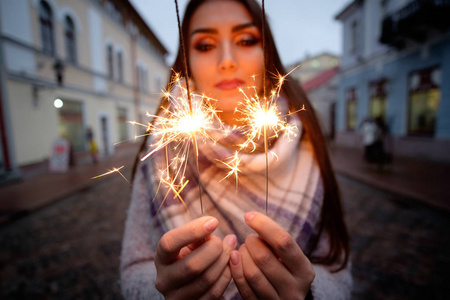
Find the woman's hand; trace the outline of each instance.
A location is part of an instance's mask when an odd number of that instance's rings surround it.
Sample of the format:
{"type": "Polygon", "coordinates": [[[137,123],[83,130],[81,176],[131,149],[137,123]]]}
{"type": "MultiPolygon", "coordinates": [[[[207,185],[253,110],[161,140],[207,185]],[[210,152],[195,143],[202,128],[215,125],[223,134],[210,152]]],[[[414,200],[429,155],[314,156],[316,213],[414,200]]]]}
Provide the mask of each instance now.
{"type": "Polygon", "coordinates": [[[220,298],[231,280],[231,275],[228,264],[231,251],[235,249],[236,245],[236,237],[233,235],[226,236],[223,241],[218,237],[210,234],[218,227],[218,220],[212,217],[201,217],[175,229],[169,231],[160,239],[155,256],[155,264],[157,271],[157,277],[155,283],[155,287],[164,295],[166,299],[215,299],[220,298]]]}
{"type": "Polygon", "coordinates": [[[315,275],[312,265],[290,234],[268,217],[259,213],[253,212],[245,213],[245,222],[259,235],[249,235],[238,251],[232,251],[230,261],[230,269],[235,283],[241,295],[245,299],[304,299],[306,296],[315,277],[315,275]]]}

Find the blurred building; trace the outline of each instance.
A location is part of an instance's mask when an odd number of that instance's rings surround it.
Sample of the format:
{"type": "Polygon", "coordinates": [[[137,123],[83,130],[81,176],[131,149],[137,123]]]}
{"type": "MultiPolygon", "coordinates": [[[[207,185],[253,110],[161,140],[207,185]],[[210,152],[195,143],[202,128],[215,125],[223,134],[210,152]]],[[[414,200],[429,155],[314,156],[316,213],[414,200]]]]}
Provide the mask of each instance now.
{"type": "Polygon", "coordinates": [[[338,78],[339,66],[335,66],[324,71],[303,83],[302,87],[307,94],[315,110],[324,135],[329,140],[333,140],[335,136],[335,130],[336,108],[337,96],[338,78]]]}
{"type": "Polygon", "coordinates": [[[358,127],[366,117],[382,117],[390,130],[389,149],[393,154],[431,159],[441,161],[450,161],[450,17],[450,2],[437,0],[377,0],[371,1],[355,0],[335,16],[343,24],[343,53],[340,66],[337,115],[337,142],[342,145],[359,147],[358,127]]]}
{"type": "Polygon", "coordinates": [[[295,79],[300,83],[307,94],[309,99],[314,107],[324,135],[330,140],[334,138],[335,134],[335,116],[337,96],[338,72],[340,59],[338,56],[328,53],[323,53],[315,56],[306,56],[305,59],[287,68],[288,71],[297,68],[289,75],[288,79],[295,79]]]}
{"type": "Polygon", "coordinates": [[[0,180],[17,173],[19,166],[45,161],[49,157],[52,143],[61,135],[66,136],[71,142],[75,151],[87,150],[86,130],[91,128],[102,155],[111,155],[114,151],[113,143],[134,137],[134,130],[125,120],[144,120],[146,111],[155,111],[161,89],[166,80],[168,72],[165,62],[167,51],[128,0],[0,0],[0,75],[1,79],[0,124],[0,180]]]}
{"type": "Polygon", "coordinates": [[[322,53],[315,56],[306,55],[304,59],[298,62],[287,67],[287,72],[293,70],[289,77],[290,79],[294,79],[302,84],[311,79],[326,71],[339,65],[339,56],[334,55],[330,53],[322,53]],[[292,69],[297,68],[294,70],[292,69]]]}

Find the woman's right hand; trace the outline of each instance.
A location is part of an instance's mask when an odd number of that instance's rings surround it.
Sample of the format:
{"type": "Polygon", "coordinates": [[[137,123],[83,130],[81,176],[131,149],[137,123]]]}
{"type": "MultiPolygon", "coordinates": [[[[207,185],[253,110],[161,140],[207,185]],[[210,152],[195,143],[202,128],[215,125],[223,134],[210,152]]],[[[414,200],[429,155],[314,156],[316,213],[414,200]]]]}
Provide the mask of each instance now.
{"type": "Polygon", "coordinates": [[[201,217],[177,228],[170,230],[160,239],[155,256],[155,264],[157,271],[157,277],[155,283],[155,287],[164,295],[166,299],[216,299],[220,298],[231,280],[231,274],[228,265],[231,251],[235,249],[236,245],[236,237],[233,235],[226,236],[223,241],[218,237],[210,234],[218,227],[218,220],[212,217],[201,217]]]}

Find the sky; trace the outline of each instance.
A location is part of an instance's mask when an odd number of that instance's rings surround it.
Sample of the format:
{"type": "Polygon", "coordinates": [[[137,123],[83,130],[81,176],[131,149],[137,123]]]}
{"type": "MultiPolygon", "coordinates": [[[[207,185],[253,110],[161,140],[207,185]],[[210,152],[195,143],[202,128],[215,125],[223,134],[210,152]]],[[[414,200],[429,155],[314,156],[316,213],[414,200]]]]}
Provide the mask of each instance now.
{"type": "MultiPolygon", "coordinates": [[[[325,52],[337,55],[342,54],[342,24],[333,18],[353,0],[265,0],[265,11],[275,38],[276,45],[281,57],[283,64],[288,65],[294,64],[304,59],[306,55],[314,56],[325,52]]],[[[178,27],[175,6],[175,2],[171,0],[129,0],[144,19],[169,52],[168,63],[172,64],[178,45],[178,27]]],[[[188,0],[178,0],[181,18],[188,0]]]]}

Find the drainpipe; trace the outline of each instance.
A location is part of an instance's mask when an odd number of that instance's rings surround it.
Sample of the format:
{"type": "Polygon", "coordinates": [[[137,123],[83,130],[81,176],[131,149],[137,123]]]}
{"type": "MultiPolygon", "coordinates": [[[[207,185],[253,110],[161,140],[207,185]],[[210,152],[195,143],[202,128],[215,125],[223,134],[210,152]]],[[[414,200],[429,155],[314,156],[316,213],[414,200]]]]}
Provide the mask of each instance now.
{"type": "Polygon", "coordinates": [[[6,170],[10,170],[11,168],[11,163],[9,151],[8,142],[6,131],[5,116],[3,109],[3,91],[2,87],[3,77],[3,70],[1,70],[0,73],[0,127],[0,135],[2,150],[4,166],[6,170]]]}
{"type": "Polygon", "coordinates": [[[133,67],[132,73],[134,102],[136,118],[137,122],[142,123],[140,111],[140,104],[139,77],[138,70],[136,66],[137,58],[137,33],[133,32],[131,35],[130,42],[131,53],[132,69],[133,67]]]}
{"type": "MultiPolygon", "coordinates": [[[[18,168],[15,162],[15,157],[13,151],[13,138],[8,124],[11,124],[10,117],[7,113],[9,111],[8,107],[8,102],[6,101],[5,80],[5,68],[3,56],[3,39],[0,35],[0,138],[2,158],[4,166],[0,171],[0,179],[5,178],[7,182],[10,179],[20,178],[20,173],[18,168]]],[[[2,33],[1,22],[0,24],[0,34],[2,33]]],[[[0,6],[0,16],[1,14],[1,4],[0,6]]]]}

